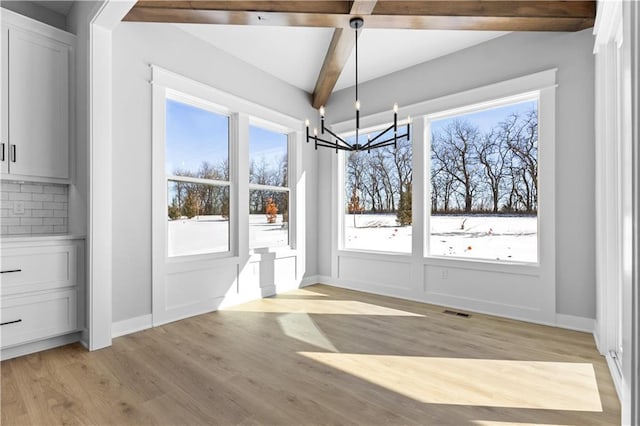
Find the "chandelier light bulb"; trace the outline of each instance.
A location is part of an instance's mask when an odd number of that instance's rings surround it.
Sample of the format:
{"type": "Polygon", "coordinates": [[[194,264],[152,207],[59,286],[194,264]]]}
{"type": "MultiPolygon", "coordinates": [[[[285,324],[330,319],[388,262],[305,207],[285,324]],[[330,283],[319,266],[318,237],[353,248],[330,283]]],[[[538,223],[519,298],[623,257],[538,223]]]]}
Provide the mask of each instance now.
{"type": "Polygon", "coordinates": [[[356,110],[360,111],[358,110],[360,110],[360,101],[358,100],[356,100],[355,105],[356,110]]]}
{"type": "Polygon", "coordinates": [[[314,128],[314,136],[317,136],[317,128],[314,128]]]}
{"type": "Polygon", "coordinates": [[[394,103],[393,108],[394,113],[397,113],[398,111],[398,104],[396,103],[394,103]]]}
{"type": "Polygon", "coordinates": [[[308,129],[310,122],[309,124],[309,120],[307,118],[305,121],[305,125],[308,129]]]}
{"type": "Polygon", "coordinates": [[[325,114],[325,110],[324,106],[321,106],[319,112],[320,110],[320,114],[323,118],[325,114]]]}

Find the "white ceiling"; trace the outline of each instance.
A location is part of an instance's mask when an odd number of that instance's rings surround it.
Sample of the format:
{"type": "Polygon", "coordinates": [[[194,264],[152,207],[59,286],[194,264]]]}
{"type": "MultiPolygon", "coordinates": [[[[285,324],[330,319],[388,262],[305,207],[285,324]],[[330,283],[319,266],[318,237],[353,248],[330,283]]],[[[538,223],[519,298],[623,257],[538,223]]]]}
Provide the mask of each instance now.
{"type": "Polygon", "coordinates": [[[223,25],[181,24],[176,24],[179,28],[252,65],[272,75],[308,92],[313,91],[319,71],[321,67],[333,33],[333,28],[279,27],[271,26],[267,27],[223,25]]]}
{"type": "MultiPolygon", "coordinates": [[[[274,76],[308,92],[313,92],[318,75],[333,34],[333,28],[277,27],[188,24],[175,24],[181,29],[250,64],[257,67],[274,76]]],[[[359,56],[359,81],[363,82],[442,56],[446,55],[506,34],[507,32],[374,29],[364,28],[358,42],[359,56]]],[[[355,85],[355,55],[351,54],[334,90],[338,90],[355,85]]]]}

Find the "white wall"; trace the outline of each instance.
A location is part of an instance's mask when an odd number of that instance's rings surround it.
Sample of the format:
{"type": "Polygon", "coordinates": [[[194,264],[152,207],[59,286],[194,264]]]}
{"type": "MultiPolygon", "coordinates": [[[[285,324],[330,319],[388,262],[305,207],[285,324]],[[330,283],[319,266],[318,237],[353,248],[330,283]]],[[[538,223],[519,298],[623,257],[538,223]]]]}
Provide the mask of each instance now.
{"type": "MultiPolygon", "coordinates": [[[[313,113],[307,94],[217,49],[171,25],[155,24],[122,23],[113,31],[113,163],[113,321],[117,322],[151,313],[151,142],[151,71],[148,64],[156,65],[293,117],[304,118],[313,113]]],[[[316,209],[315,189],[312,185],[307,191],[312,195],[306,199],[307,242],[306,265],[307,275],[315,275],[317,270],[316,233],[316,209]]],[[[315,151],[303,146],[303,171],[311,185],[317,181],[315,151]]]]}
{"type": "Polygon", "coordinates": [[[638,10],[636,2],[599,2],[595,30],[596,37],[594,49],[596,61],[596,214],[597,237],[596,262],[598,302],[596,336],[599,350],[606,358],[621,404],[622,424],[638,424],[637,400],[638,380],[637,326],[638,288],[637,282],[638,252],[637,240],[638,236],[638,152],[637,148],[638,112],[638,10]]]}
{"type": "Polygon", "coordinates": [[[73,182],[69,189],[69,232],[79,234],[86,234],[87,228],[88,170],[89,122],[89,45],[90,31],[89,27],[90,21],[100,8],[103,2],[99,1],[82,1],[74,3],[67,18],[68,31],[76,35],[75,60],[75,129],[74,173],[73,182]]]}
{"type": "Polygon", "coordinates": [[[2,0],[2,7],[13,11],[20,14],[63,30],[67,31],[67,17],[61,14],[41,6],[30,1],[20,0],[22,1],[10,1],[2,0]]]}
{"type": "MultiPolygon", "coordinates": [[[[594,80],[593,37],[590,29],[576,33],[513,33],[426,63],[360,85],[360,97],[364,116],[389,109],[389,103],[395,101],[402,105],[408,105],[552,68],[557,68],[556,141],[556,282],[556,312],[583,318],[595,318],[594,223],[594,80]]],[[[319,193],[319,229],[319,275],[331,277],[331,195],[328,187],[322,187],[319,193]]],[[[346,89],[333,94],[327,106],[335,123],[352,118],[353,89],[346,89]]],[[[331,153],[325,152],[319,159],[320,180],[329,181],[331,153]]]]}

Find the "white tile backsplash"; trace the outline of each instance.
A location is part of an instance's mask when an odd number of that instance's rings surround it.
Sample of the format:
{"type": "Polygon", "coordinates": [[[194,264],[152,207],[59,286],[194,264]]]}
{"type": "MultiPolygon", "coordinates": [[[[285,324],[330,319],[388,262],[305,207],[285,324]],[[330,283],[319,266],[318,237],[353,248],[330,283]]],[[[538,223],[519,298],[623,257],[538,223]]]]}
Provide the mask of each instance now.
{"type": "Polygon", "coordinates": [[[0,197],[0,235],[33,234],[31,235],[58,233],[68,233],[68,185],[30,182],[19,183],[2,180],[1,184],[0,197]]]}

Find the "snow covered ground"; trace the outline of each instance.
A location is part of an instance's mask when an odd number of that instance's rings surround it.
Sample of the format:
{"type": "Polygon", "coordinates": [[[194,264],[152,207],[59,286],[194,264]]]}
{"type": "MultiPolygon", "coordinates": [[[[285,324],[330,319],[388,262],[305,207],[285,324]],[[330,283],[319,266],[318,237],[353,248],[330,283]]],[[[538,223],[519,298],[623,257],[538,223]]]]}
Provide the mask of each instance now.
{"type": "Polygon", "coordinates": [[[229,250],[229,221],[219,216],[197,216],[190,219],[182,219],[170,220],[168,223],[168,250],[169,256],[176,256],[208,253],[225,252],[229,250]]]}
{"type": "Polygon", "coordinates": [[[266,215],[262,214],[250,214],[249,234],[250,248],[274,247],[289,246],[288,235],[288,224],[283,222],[282,214],[278,214],[277,217],[276,222],[271,224],[267,223],[266,215]]]}
{"type": "MultiPolygon", "coordinates": [[[[431,234],[429,241],[431,255],[522,262],[537,262],[537,221],[536,217],[480,216],[431,216],[430,221],[431,234]],[[464,229],[461,228],[464,220],[464,229]]],[[[412,226],[403,227],[397,226],[395,215],[363,215],[345,215],[345,246],[349,249],[410,253],[411,249],[412,226]]],[[[229,222],[220,216],[201,216],[190,219],[179,219],[168,222],[169,256],[207,253],[224,252],[229,250],[229,222]]],[[[289,244],[287,226],[282,224],[282,214],[278,216],[275,224],[268,224],[264,214],[250,215],[250,248],[285,246],[289,244]]]]}
{"type": "MultiPolygon", "coordinates": [[[[219,216],[199,216],[189,219],[168,220],[168,238],[169,256],[187,255],[208,253],[225,252],[229,250],[229,221],[219,216]]],[[[275,224],[268,224],[265,214],[250,215],[250,224],[249,231],[251,248],[284,246],[288,245],[288,227],[282,223],[282,214],[278,216],[275,224]]]]}
{"type": "MultiPolygon", "coordinates": [[[[430,255],[523,262],[537,262],[537,217],[503,216],[440,216],[430,217],[430,226],[431,234],[429,240],[430,255]]],[[[354,215],[345,215],[345,248],[409,253],[411,249],[412,226],[403,227],[397,226],[396,215],[377,215],[365,214],[355,216],[356,227],[354,228],[354,215]]]]}

